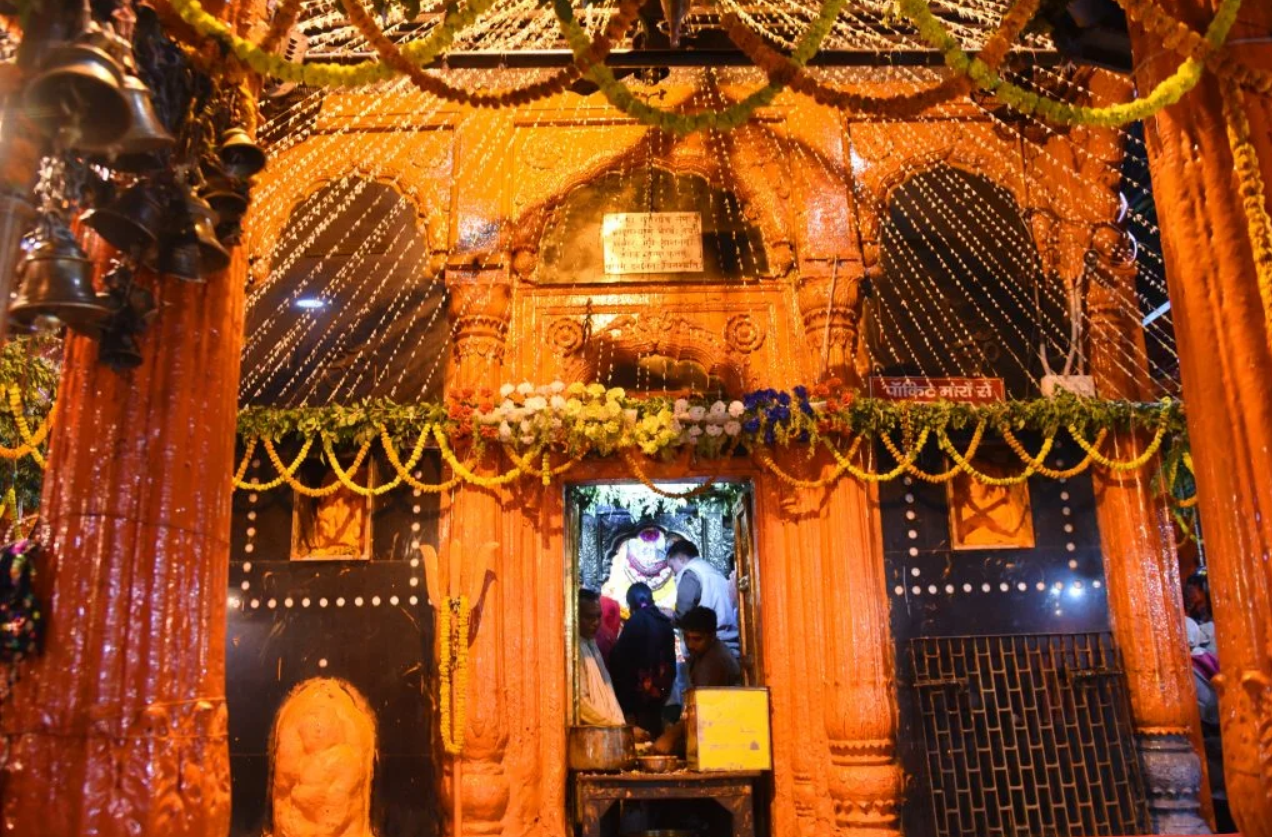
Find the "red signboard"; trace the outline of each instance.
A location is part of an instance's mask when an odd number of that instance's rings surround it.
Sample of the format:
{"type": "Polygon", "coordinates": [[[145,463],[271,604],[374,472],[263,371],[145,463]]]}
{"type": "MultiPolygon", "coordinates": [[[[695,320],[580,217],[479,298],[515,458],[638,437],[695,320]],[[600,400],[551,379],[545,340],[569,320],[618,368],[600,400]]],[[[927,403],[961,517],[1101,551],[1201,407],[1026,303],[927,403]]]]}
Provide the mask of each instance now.
{"type": "Polygon", "coordinates": [[[869,382],[869,396],[885,400],[904,400],[925,402],[946,401],[956,401],[978,403],[986,403],[1005,400],[1006,396],[1002,378],[940,378],[918,377],[870,377],[869,382]]]}

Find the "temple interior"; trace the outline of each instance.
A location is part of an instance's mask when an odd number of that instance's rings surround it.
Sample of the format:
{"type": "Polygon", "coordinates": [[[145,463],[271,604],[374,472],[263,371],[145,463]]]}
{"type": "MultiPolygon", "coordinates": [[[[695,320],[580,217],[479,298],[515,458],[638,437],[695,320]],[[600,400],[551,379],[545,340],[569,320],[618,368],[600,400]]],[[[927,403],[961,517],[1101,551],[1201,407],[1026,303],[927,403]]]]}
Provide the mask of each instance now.
{"type": "Polygon", "coordinates": [[[1272,836],[1272,206],[1272,4],[1264,0],[599,0],[0,0],[0,528],[0,837],[1126,837],[1143,834],[1272,836]]]}

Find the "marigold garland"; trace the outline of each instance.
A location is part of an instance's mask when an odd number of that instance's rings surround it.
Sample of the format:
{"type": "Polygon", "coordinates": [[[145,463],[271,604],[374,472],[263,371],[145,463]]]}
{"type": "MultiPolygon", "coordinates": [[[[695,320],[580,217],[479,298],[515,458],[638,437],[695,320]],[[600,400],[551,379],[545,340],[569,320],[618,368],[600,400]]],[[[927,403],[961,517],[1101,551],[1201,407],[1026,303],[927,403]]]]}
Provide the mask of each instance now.
{"type": "Polygon", "coordinates": [[[708,493],[715,484],[716,480],[713,476],[705,482],[685,492],[672,492],[661,488],[652,482],[640,464],[635,454],[629,450],[624,450],[622,455],[632,474],[647,489],[658,495],[672,499],[691,499],[708,493]]]}
{"type": "MultiPolygon", "coordinates": [[[[966,75],[1004,104],[1024,114],[1035,114],[1059,124],[1117,127],[1146,118],[1175,103],[1198,83],[1204,68],[1203,62],[1193,58],[1185,59],[1171,76],[1163,80],[1148,94],[1129,102],[1102,107],[1076,106],[1029,91],[1005,80],[980,60],[969,57],[931,8],[927,0],[899,0],[902,13],[914,24],[925,41],[943,54],[946,64],[959,73],[966,75]]],[[[1207,30],[1205,38],[1216,49],[1223,44],[1240,8],[1241,0],[1222,0],[1207,30]]]]}
{"type": "Polygon", "coordinates": [[[1272,217],[1269,216],[1267,198],[1259,159],[1251,139],[1251,129],[1242,99],[1242,92],[1235,81],[1225,80],[1222,85],[1223,103],[1229,141],[1233,156],[1253,254],[1258,290],[1264,311],[1265,335],[1268,345],[1272,348],[1272,217]]]}
{"type": "Polygon", "coordinates": [[[458,756],[462,754],[465,741],[468,683],[468,641],[471,609],[466,595],[447,597],[438,607],[438,634],[441,653],[438,666],[440,730],[444,749],[447,754],[458,756]]]}
{"type": "MultiPolygon", "coordinates": [[[[770,46],[735,14],[731,12],[722,17],[721,24],[731,41],[773,81],[785,84],[795,91],[811,97],[820,104],[891,118],[902,118],[915,116],[933,107],[969,93],[974,85],[969,77],[960,73],[933,86],[913,93],[890,96],[872,96],[835,89],[823,84],[770,46]]],[[[997,70],[1015,41],[1036,13],[1040,0],[1017,0],[1003,17],[997,29],[986,42],[977,58],[992,70],[997,70]]]]}
{"type": "MultiPolygon", "coordinates": [[[[289,477],[293,477],[306,458],[313,444],[314,437],[310,436],[305,439],[298,454],[291,464],[280,470],[278,476],[267,483],[243,481],[249,463],[259,442],[258,438],[254,437],[248,441],[240,465],[233,478],[234,487],[241,490],[262,491],[272,490],[285,482],[289,477]]],[[[273,456],[270,461],[275,461],[273,456]]]]}
{"type": "Polygon", "coordinates": [[[15,460],[30,455],[41,468],[46,464],[39,447],[44,444],[51,429],[56,407],[55,403],[36,431],[32,433],[25,416],[25,408],[19,386],[6,386],[8,404],[19,434],[21,444],[15,448],[0,446],[0,458],[15,460]]]}
{"type": "MultiPolygon", "coordinates": [[[[679,136],[706,129],[731,130],[747,122],[756,110],[773,102],[784,85],[771,81],[739,102],[719,111],[704,111],[690,114],[670,112],[641,102],[603,63],[587,61],[590,40],[574,18],[570,0],[552,0],[560,27],[578,62],[586,66],[585,72],[614,106],[639,122],[679,136]]],[[[819,15],[802,36],[789,60],[797,67],[803,67],[812,57],[830,31],[847,0],[825,0],[819,15]]]]}
{"type": "Polygon", "coordinates": [[[1164,46],[1183,56],[1205,61],[1208,67],[1220,77],[1233,80],[1242,86],[1247,87],[1265,95],[1272,93],[1272,72],[1260,68],[1252,67],[1238,60],[1230,48],[1216,48],[1202,35],[1193,30],[1190,26],[1170,16],[1153,0],[1117,0],[1130,19],[1141,24],[1161,39],[1164,46]]]}
{"type": "MultiPolygon", "coordinates": [[[[473,106],[494,108],[525,105],[543,98],[560,93],[579,75],[579,69],[573,64],[542,80],[523,87],[493,93],[473,92],[454,87],[427,73],[407,57],[376,23],[360,0],[341,0],[349,20],[359,32],[372,46],[385,64],[398,73],[406,75],[418,89],[427,94],[449,101],[473,106]]],[[[606,41],[605,52],[610,49],[606,41]]]]}
{"type": "MultiPolygon", "coordinates": [[[[257,73],[300,84],[328,87],[359,86],[387,80],[394,75],[394,70],[382,61],[368,61],[353,65],[292,62],[238,36],[220,19],[206,11],[197,0],[170,0],[173,10],[202,37],[214,39],[224,43],[238,59],[257,73]]],[[[450,47],[456,36],[493,5],[494,0],[471,0],[463,9],[452,8],[437,27],[424,39],[409,42],[401,48],[402,53],[416,66],[428,65],[450,47]]]]}

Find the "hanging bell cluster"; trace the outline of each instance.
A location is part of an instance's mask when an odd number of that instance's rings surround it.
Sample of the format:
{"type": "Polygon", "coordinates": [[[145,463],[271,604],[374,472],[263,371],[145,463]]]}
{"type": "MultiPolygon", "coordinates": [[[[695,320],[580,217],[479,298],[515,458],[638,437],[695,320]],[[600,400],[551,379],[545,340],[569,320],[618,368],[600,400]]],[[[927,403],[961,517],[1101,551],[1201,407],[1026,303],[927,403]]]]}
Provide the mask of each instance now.
{"type": "Polygon", "coordinates": [[[175,142],[155,113],[149,88],[135,75],[131,47],[127,41],[91,23],[77,40],[49,50],[41,65],[39,73],[27,84],[22,99],[23,113],[41,132],[61,148],[90,153],[105,154],[125,161],[127,171],[145,170],[156,163],[150,155],[170,149],[175,142]]]}
{"type": "Polygon", "coordinates": [[[46,139],[51,149],[41,176],[43,207],[38,225],[24,240],[26,254],[14,272],[19,286],[8,309],[11,322],[24,329],[65,327],[100,340],[100,360],[120,369],[142,362],[137,339],[158,313],[153,295],[134,280],[135,267],[144,266],[164,277],[197,283],[230,265],[228,246],[238,243],[241,221],[248,209],[251,180],[266,165],[266,155],[245,130],[232,124],[241,109],[198,86],[179,49],[165,36],[152,9],[136,6],[149,29],[133,43],[133,25],[140,19],[129,9],[115,11],[112,24],[96,24],[87,6],[82,34],[48,50],[21,95],[24,114],[46,139]],[[78,242],[69,222],[78,211],[80,225],[120,252],[117,264],[94,286],[94,265],[78,242]],[[138,58],[144,59],[146,71],[138,71],[138,58]],[[142,78],[154,80],[154,91],[142,78]]]}

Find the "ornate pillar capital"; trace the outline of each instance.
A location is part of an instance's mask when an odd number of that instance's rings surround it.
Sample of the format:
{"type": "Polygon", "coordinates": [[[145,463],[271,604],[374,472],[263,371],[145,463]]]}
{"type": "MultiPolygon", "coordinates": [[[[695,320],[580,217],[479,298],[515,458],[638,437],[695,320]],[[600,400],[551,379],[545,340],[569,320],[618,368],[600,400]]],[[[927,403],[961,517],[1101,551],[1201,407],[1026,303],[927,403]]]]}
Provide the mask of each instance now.
{"type": "Polygon", "coordinates": [[[489,384],[499,373],[504,357],[506,337],[510,321],[512,286],[509,279],[506,259],[500,254],[496,256],[467,256],[449,261],[444,274],[448,297],[448,315],[452,332],[453,365],[451,379],[455,385],[465,387],[489,384]]]}
{"type": "Polygon", "coordinates": [[[806,339],[819,379],[835,377],[851,386],[859,385],[861,376],[857,363],[863,283],[867,274],[861,261],[833,257],[823,260],[806,260],[796,283],[797,299],[806,339]]]}

